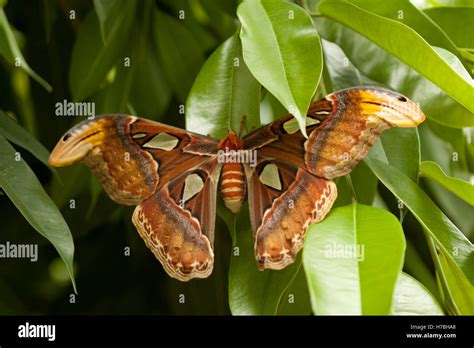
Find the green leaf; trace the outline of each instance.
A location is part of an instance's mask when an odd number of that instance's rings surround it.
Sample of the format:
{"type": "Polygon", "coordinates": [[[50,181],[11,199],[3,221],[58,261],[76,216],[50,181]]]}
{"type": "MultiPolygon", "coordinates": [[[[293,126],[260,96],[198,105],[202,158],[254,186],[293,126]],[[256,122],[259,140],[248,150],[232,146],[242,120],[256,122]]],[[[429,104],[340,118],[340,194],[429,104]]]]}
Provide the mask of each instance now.
{"type": "MultiPolygon", "coordinates": [[[[463,129],[454,129],[438,125],[437,130],[433,132],[435,128],[433,123],[419,126],[422,154],[422,160],[436,162],[448,176],[457,177],[469,181],[470,175],[467,171],[464,175],[459,169],[459,166],[467,166],[466,160],[470,158],[474,158],[473,154],[470,155],[463,149],[468,147],[467,139],[464,139],[463,133],[463,129]],[[444,142],[437,135],[439,133],[443,133],[444,142]]],[[[433,201],[468,238],[473,235],[474,229],[474,219],[465,219],[472,214],[472,206],[468,203],[464,201],[436,182],[428,179],[423,179],[423,190],[427,192],[433,201]]]]}
{"type": "Polygon", "coordinates": [[[90,180],[91,173],[86,166],[80,165],[71,166],[63,167],[58,169],[59,176],[54,176],[50,186],[50,196],[60,210],[72,199],[78,197],[80,193],[85,191],[90,180]]]}
{"type": "MultiPolygon", "coordinates": [[[[363,162],[360,162],[349,175],[353,185],[356,197],[357,202],[362,204],[371,205],[374,199],[377,189],[378,179],[372,172],[363,162]]],[[[345,180],[342,177],[341,180],[345,180]]]]}
{"type": "Polygon", "coordinates": [[[433,8],[444,7],[463,7],[474,6],[474,2],[471,0],[413,0],[413,2],[418,8],[423,9],[433,8]]]}
{"type": "Polygon", "coordinates": [[[310,315],[312,312],[310,299],[307,282],[305,274],[303,267],[300,268],[294,279],[284,295],[281,298],[278,310],[278,315],[310,315]]]}
{"type": "Polygon", "coordinates": [[[471,31],[467,30],[466,29],[471,27],[474,22],[474,7],[439,7],[425,10],[424,12],[440,26],[454,42],[459,48],[474,48],[474,36],[471,31]]]}
{"type": "Polygon", "coordinates": [[[461,269],[472,284],[474,281],[474,259],[473,254],[474,249],[471,243],[462,233],[432,201],[427,194],[404,174],[394,167],[377,159],[375,160],[371,152],[365,161],[383,184],[396,196],[397,196],[435,240],[437,245],[449,255],[461,269]]]}
{"type": "Polygon", "coordinates": [[[171,91],[166,80],[164,71],[153,47],[151,42],[147,41],[145,51],[141,58],[136,68],[129,97],[129,101],[136,111],[135,115],[140,115],[144,117],[156,119],[165,112],[169,104],[171,97],[171,91]]]}
{"type": "Polygon", "coordinates": [[[394,303],[392,313],[394,315],[444,315],[443,311],[434,297],[420,282],[405,273],[401,273],[396,286],[394,298],[394,303]]]}
{"type": "Polygon", "coordinates": [[[446,175],[438,164],[434,162],[430,161],[425,161],[421,163],[421,176],[429,178],[435,181],[462,199],[472,205],[474,205],[474,186],[470,183],[460,179],[452,177],[446,175]]]}
{"type": "MultiPolygon", "coordinates": [[[[375,81],[367,77],[358,70],[340,47],[341,42],[337,40],[337,44],[327,40],[345,39],[336,34],[345,34],[349,35],[353,32],[332,21],[318,17],[317,25],[321,31],[321,35],[326,39],[322,39],[323,50],[325,57],[324,61],[327,67],[328,74],[334,90],[339,90],[353,86],[364,85],[378,85],[375,81]]],[[[354,34],[354,36],[359,34],[354,34]]]]}
{"type": "Polygon", "coordinates": [[[284,295],[291,284],[301,266],[301,257],[298,257],[296,261],[291,265],[282,270],[277,271],[271,270],[259,271],[257,265],[254,253],[254,242],[249,218],[248,205],[244,205],[239,214],[235,216],[234,221],[225,220],[229,224],[235,223],[229,227],[234,233],[234,241],[232,250],[230,267],[229,272],[229,304],[232,314],[237,315],[276,315],[280,304],[284,295]]]}
{"type": "Polygon", "coordinates": [[[455,314],[462,315],[474,315],[474,287],[459,268],[445,252],[441,251],[436,257],[439,263],[434,265],[438,268],[437,269],[440,280],[443,283],[442,287],[444,291],[445,300],[447,306],[453,305],[455,310],[455,314]]]}
{"type": "Polygon", "coordinates": [[[452,127],[467,127],[474,126],[474,115],[421,75],[405,64],[362,36],[334,21],[319,17],[314,21],[322,38],[338,44],[336,45],[323,41],[326,57],[326,62],[331,78],[335,80],[335,84],[338,89],[361,84],[383,84],[405,95],[420,104],[426,115],[437,122],[452,127]]]}
{"type": "Polygon", "coordinates": [[[440,56],[461,76],[467,81],[473,81],[470,74],[469,73],[463,65],[457,56],[451,53],[451,52],[439,47],[433,47],[433,48],[438,54],[440,56]]]}
{"type": "Polygon", "coordinates": [[[374,14],[397,21],[410,27],[426,40],[431,45],[441,47],[452,52],[454,54],[459,54],[456,46],[449,36],[429,17],[424,13],[418,9],[408,0],[381,2],[378,0],[348,0],[353,4],[374,14]]]}
{"type": "Polygon", "coordinates": [[[160,11],[154,10],[153,30],[155,46],[157,49],[157,54],[163,64],[163,69],[169,82],[170,86],[180,101],[184,102],[193,84],[194,80],[205,60],[202,48],[190,31],[181,21],[160,11]]]}
{"type": "Polygon", "coordinates": [[[334,209],[330,213],[323,221],[311,226],[306,237],[303,253],[303,261],[310,291],[313,313],[320,315],[338,314],[373,315],[385,315],[390,314],[394,289],[397,279],[402,268],[405,248],[405,241],[402,228],[396,217],[384,210],[355,203],[354,204],[334,209]]]}
{"type": "Polygon", "coordinates": [[[411,215],[407,215],[405,232],[410,234],[410,236],[407,240],[407,246],[405,254],[404,271],[411,275],[426,287],[429,291],[437,300],[441,300],[441,296],[436,278],[432,268],[431,259],[429,262],[426,252],[426,243],[423,237],[418,234],[416,236],[417,240],[411,240],[413,237],[412,231],[415,231],[419,233],[420,229],[418,229],[412,225],[413,219],[411,215]]]}
{"type": "Polygon", "coordinates": [[[103,191],[103,188],[101,184],[98,179],[94,175],[90,175],[89,185],[90,197],[91,197],[88,210],[86,214],[86,218],[89,220],[98,202],[100,196],[103,191]]]}
{"type": "Polygon", "coordinates": [[[69,81],[70,87],[74,100],[82,100],[90,96],[100,88],[106,76],[118,60],[123,60],[126,56],[130,57],[131,52],[127,52],[127,48],[129,44],[128,38],[133,22],[136,10],[136,1],[125,1],[121,0],[119,12],[110,25],[104,43],[102,40],[99,21],[95,11],[90,12],[82,23],[80,30],[73,48],[69,73],[69,81]]]}
{"type": "Polygon", "coordinates": [[[319,82],[322,70],[322,53],[319,38],[308,14],[301,8],[294,4],[283,1],[261,0],[245,1],[238,7],[237,14],[242,25],[240,35],[242,42],[244,59],[255,78],[282,103],[283,106],[297,118],[301,130],[305,135],[305,123],[306,113],[319,82]]]}
{"type": "Polygon", "coordinates": [[[65,264],[75,291],[76,291],[73,269],[73,263],[74,245],[71,233],[67,225],[57,207],[46,193],[35,175],[28,165],[21,158],[18,162],[16,159],[16,151],[8,142],[4,137],[0,135],[0,185],[8,196],[32,227],[51,242],[58,252],[65,264]]]}
{"type": "MultiPolygon", "coordinates": [[[[209,26],[215,27],[215,24],[208,23],[202,18],[204,10],[203,8],[202,1],[176,0],[161,0],[160,3],[171,15],[186,27],[188,34],[191,34],[194,39],[199,45],[203,52],[208,52],[215,49],[220,42],[216,36],[215,30],[209,30],[209,26]]],[[[227,2],[217,2],[220,4],[230,4],[227,2]]],[[[218,4],[213,0],[212,0],[215,7],[218,4]]],[[[224,28],[220,28],[219,32],[226,29],[224,28]]],[[[225,37],[226,38],[231,35],[233,31],[225,37]]],[[[235,15],[235,10],[231,13],[235,15]]],[[[209,20],[214,20],[214,18],[209,18],[209,20]]]]}
{"type": "Polygon", "coordinates": [[[236,23],[234,16],[236,11],[237,3],[238,2],[230,1],[201,0],[203,1],[195,2],[195,4],[201,4],[206,13],[206,24],[212,28],[212,32],[218,33],[221,38],[225,39],[234,33],[237,28],[236,23]]]}
{"type": "Polygon", "coordinates": [[[117,4],[120,4],[120,0],[93,0],[94,8],[97,15],[99,21],[102,39],[105,43],[107,35],[106,32],[109,28],[110,23],[107,23],[107,20],[115,20],[114,16],[118,14],[115,10],[114,12],[114,7],[121,7],[117,4]]]}
{"type": "Polygon", "coordinates": [[[336,178],[335,180],[337,187],[337,197],[333,205],[332,209],[352,204],[354,200],[353,193],[349,185],[349,180],[345,177],[339,177],[341,178],[336,178]]]}
{"type": "Polygon", "coordinates": [[[58,7],[56,3],[47,1],[42,1],[43,9],[44,27],[45,33],[46,43],[50,43],[51,39],[51,35],[53,28],[54,24],[55,24],[59,14],[60,10],[59,5],[58,7]]]}
{"type": "Polygon", "coordinates": [[[247,129],[260,125],[259,111],[260,105],[260,85],[250,73],[242,57],[242,50],[239,37],[235,34],[218,47],[202,68],[189,94],[186,105],[186,121],[187,129],[203,134],[210,134],[217,138],[224,138],[230,129],[238,132],[243,116],[245,116],[247,129]]]}
{"type": "Polygon", "coordinates": [[[417,71],[445,91],[452,97],[470,111],[474,113],[474,100],[472,96],[474,89],[472,79],[466,80],[453,69],[417,32],[400,22],[373,14],[347,1],[322,0],[318,6],[318,10],[324,15],[337,21],[360,33],[417,71]],[[412,54],[414,49],[418,54],[412,54]]]}
{"type": "MultiPolygon", "coordinates": [[[[140,20],[137,26],[132,28],[132,36],[138,38],[130,46],[130,53],[127,60],[122,61],[118,63],[114,80],[112,84],[108,86],[101,110],[101,113],[129,113],[128,107],[130,96],[133,90],[132,85],[137,71],[143,63],[142,61],[147,47],[147,42],[152,5],[154,4],[149,0],[142,2],[143,6],[138,9],[140,20]]],[[[150,86],[145,87],[150,89],[150,86]]]]}
{"type": "Polygon", "coordinates": [[[448,315],[472,315],[474,312],[474,288],[460,269],[443,249],[438,248],[433,238],[429,236],[425,229],[425,234],[432,257],[436,272],[437,279],[444,306],[448,315]]]}
{"type": "Polygon", "coordinates": [[[337,197],[333,207],[338,207],[350,204],[355,200],[356,202],[361,204],[372,205],[376,196],[377,190],[378,179],[372,172],[364,162],[360,162],[348,175],[336,179],[337,189],[337,197]]]}
{"type": "Polygon", "coordinates": [[[424,156],[429,158],[430,152],[435,152],[436,156],[433,160],[439,164],[443,164],[446,162],[441,158],[444,156],[448,157],[449,175],[459,164],[459,168],[468,169],[468,159],[467,161],[469,144],[468,133],[465,129],[448,127],[437,123],[428,121],[427,123],[418,128],[423,130],[426,138],[422,140],[426,143],[426,145],[422,152],[424,156]],[[441,148],[437,148],[434,142],[433,143],[430,138],[434,135],[441,140],[441,148]],[[456,162],[454,160],[453,155],[455,151],[458,157],[456,162]],[[427,146],[433,146],[432,150],[427,152],[427,146]],[[425,134],[430,133],[430,135],[425,134]]]}
{"type": "Polygon", "coordinates": [[[27,150],[54,172],[55,172],[55,169],[49,166],[48,161],[49,155],[49,151],[38,141],[29,133],[25,129],[15,122],[6,114],[0,110],[0,135],[19,146],[27,150]]]}
{"type": "Polygon", "coordinates": [[[16,67],[20,67],[22,69],[31,77],[44,87],[48,92],[52,91],[51,85],[42,78],[35,72],[32,70],[24,58],[21,52],[17,42],[11,28],[2,6],[0,6],[0,54],[12,65],[16,67]]]}
{"type": "Polygon", "coordinates": [[[414,182],[418,182],[420,157],[421,159],[419,137],[417,128],[397,128],[395,127],[385,132],[381,137],[381,141],[386,155],[390,164],[402,172],[414,182]]]}
{"type": "Polygon", "coordinates": [[[267,124],[276,120],[286,114],[287,114],[287,111],[275,97],[270,93],[263,88],[262,93],[263,97],[260,103],[260,118],[261,124],[267,124]]]}

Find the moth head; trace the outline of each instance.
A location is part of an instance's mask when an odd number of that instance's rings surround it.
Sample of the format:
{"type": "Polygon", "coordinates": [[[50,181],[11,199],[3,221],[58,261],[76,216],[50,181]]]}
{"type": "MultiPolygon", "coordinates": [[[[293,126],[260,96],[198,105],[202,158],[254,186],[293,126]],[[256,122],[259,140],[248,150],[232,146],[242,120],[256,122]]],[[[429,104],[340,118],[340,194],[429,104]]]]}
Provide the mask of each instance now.
{"type": "Polygon", "coordinates": [[[219,149],[224,149],[237,150],[242,148],[243,146],[243,141],[233,130],[229,128],[229,129],[227,137],[220,141],[219,145],[218,146],[219,149]]]}
{"type": "Polygon", "coordinates": [[[336,92],[327,97],[332,98],[343,99],[345,103],[349,105],[354,104],[363,114],[374,115],[388,122],[391,126],[406,127],[413,127],[418,125],[424,121],[426,117],[418,104],[399,93],[388,89],[377,87],[355,87],[336,92]]]}
{"type": "Polygon", "coordinates": [[[106,124],[107,122],[105,118],[82,122],[64,134],[51,153],[48,161],[50,165],[57,167],[66,166],[79,161],[83,159],[96,145],[101,144],[105,136],[106,124]]]}

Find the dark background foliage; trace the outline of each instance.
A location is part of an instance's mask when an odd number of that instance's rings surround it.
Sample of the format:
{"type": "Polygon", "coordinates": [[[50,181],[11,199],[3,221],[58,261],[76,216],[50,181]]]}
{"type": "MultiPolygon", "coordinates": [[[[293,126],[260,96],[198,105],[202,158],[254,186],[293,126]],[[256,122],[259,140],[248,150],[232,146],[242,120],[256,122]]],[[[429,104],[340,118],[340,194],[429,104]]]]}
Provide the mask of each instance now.
{"type": "MultiPolygon", "coordinates": [[[[230,86],[215,87],[233,58],[249,52],[249,41],[238,35],[243,19],[249,19],[253,10],[237,12],[238,0],[164,0],[150,1],[13,0],[0,2],[7,18],[0,20],[3,34],[8,23],[26,61],[38,76],[14,65],[8,54],[10,49],[0,35],[0,110],[0,129],[30,167],[60,211],[71,231],[74,241],[74,273],[78,292],[76,296],[63,260],[49,241],[38,234],[8,197],[0,190],[0,243],[39,243],[39,261],[1,259],[0,265],[0,314],[231,314],[308,314],[316,312],[311,305],[309,292],[324,284],[307,284],[302,264],[309,275],[311,261],[309,252],[290,269],[280,272],[246,272],[239,259],[232,264],[234,248],[238,244],[248,265],[253,265],[247,205],[237,219],[219,206],[216,230],[214,273],[207,279],[182,283],[169,277],[138,235],[130,220],[134,208],[120,206],[110,200],[87,168],[77,165],[53,170],[38,160],[47,157],[39,144],[19,147],[6,125],[19,124],[50,151],[65,131],[85,118],[55,116],[55,104],[64,101],[94,101],[96,114],[111,113],[133,114],[183,128],[195,125],[221,138],[229,125],[237,127],[241,114],[256,113],[253,124],[265,123],[286,113],[283,98],[278,98],[252,64],[250,55],[243,56],[251,72],[244,70],[232,100],[240,114],[231,116],[209,113],[230,86]],[[291,307],[284,301],[290,294],[297,295],[297,304],[291,307]],[[123,63],[130,58],[130,67],[123,63]]],[[[361,205],[371,205],[396,216],[393,230],[407,241],[393,241],[404,255],[403,271],[418,280],[440,304],[445,314],[474,314],[473,268],[471,243],[474,237],[473,206],[451,191],[467,186],[474,170],[473,129],[473,91],[453,70],[473,76],[474,48],[471,19],[474,10],[467,1],[418,1],[416,7],[403,0],[386,2],[363,0],[331,1],[300,1],[297,8],[306,10],[305,20],[318,30],[316,49],[300,56],[307,73],[301,82],[317,86],[314,98],[354,85],[380,85],[397,90],[420,104],[429,118],[418,130],[392,129],[383,137],[367,162],[360,164],[347,180],[338,180],[339,197],[324,229],[350,216],[351,201],[356,197],[361,213],[380,214],[361,205]],[[447,175],[465,180],[464,184],[449,182],[450,191],[438,184],[442,175],[435,173],[432,178],[426,160],[438,163],[447,175]],[[440,246],[459,246],[467,261],[461,267],[440,246]],[[376,161],[386,155],[388,168],[376,161]],[[440,58],[432,54],[432,47],[440,48],[440,58]],[[441,243],[435,244],[433,237],[441,238],[441,243]]],[[[262,0],[269,11],[276,6],[262,0]]]]}

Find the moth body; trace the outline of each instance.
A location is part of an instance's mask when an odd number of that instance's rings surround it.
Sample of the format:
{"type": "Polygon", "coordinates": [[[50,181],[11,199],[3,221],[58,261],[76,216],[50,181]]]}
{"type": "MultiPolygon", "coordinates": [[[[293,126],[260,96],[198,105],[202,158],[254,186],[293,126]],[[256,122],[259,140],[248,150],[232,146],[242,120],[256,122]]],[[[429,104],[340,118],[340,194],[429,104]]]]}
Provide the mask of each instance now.
{"type": "Polygon", "coordinates": [[[414,127],[424,121],[425,116],[417,104],[400,94],[380,87],[359,86],[337,91],[311,104],[306,117],[306,138],[302,133],[298,122],[290,113],[242,137],[230,130],[226,138],[220,141],[213,138],[130,115],[105,115],[82,123],[69,130],[59,141],[49,158],[49,163],[57,167],[81,162],[89,166],[99,179],[108,195],[119,204],[136,205],[132,220],[142,238],[170,276],[182,281],[207,277],[211,274],[214,262],[214,241],[216,206],[216,197],[219,186],[224,203],[230,211],[237,213],[246,198],[249,206],[255,256],[258,269],[281,269],[292,263],[303,246],[305,234],[311,225],[320,222],[330,210],[337,196],[337,187],[333,180],[349,173],[367,153],[383,131],[392,127],[414,127]]]}
{"type": "Polygon", "coordinates": [[[235,134],[231,129],[228,135],[219,145],[219,157],[223,164],[220,186],[222,197],[225,205],[231,212],[235,213],[239,212],[246,195],[246,180],[242,161],[247,157],[243,155],[243,140],[235,134]]]}

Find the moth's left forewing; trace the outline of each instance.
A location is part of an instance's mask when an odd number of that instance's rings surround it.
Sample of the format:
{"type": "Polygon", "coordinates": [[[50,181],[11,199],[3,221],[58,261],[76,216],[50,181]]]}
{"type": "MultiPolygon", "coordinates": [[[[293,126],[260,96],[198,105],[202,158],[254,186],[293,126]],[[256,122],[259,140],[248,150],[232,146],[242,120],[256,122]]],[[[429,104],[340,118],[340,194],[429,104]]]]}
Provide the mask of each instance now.
{"type": "Polygon", "coordinates": [[[111,116],[102,116],[95,119],[82,122],[67,132],[59,141],[49,157],[49,164],[59,167],[72,164],[77,162],[81,162],[87,165],[97,177],[110,197],[118,203],[128,205],[136,205],[156,191],[159,182],[158,163],[149,152],[145,151],[134,141],[130,128],[133,123],[137,121],[136,117],[125,115],[113,115],[111,116]]]}
{"type": "Polygon", "coordinates": [[[176,177],[189,169],[197,167],[203,163],[215,157],[218,143],[215,139],[202,135],[190,132],[185,130],[144,119],[138,119],[130,125],[130,132],[134,140],[142,150],[149,152],[156,160],[159,164],[160,181],[157,188],[159,188],[176,178],[176,177]]]}
{"type": "Polygon", "coordinates": [[[217,142],[213,139],[188,132],[184,130],[149,120],[143,119],[128,115],[105,115],[92,120],[85,121],[68,131],[58,143],[49,158],[49,163],[54,166],[64,166],[78,162],[82,162],[88,166],[99,179],[108,195],[119,204],[134,205],[138,204],[150,196],[168,182],[183,172],[200,164],[210,158],[216,151],[217,142]]]}
{"type": "Polygon", "coordinates": [[[330,180],[316,177],[305,170],[288,164],[282,161],[264,160],[255,167],[245,166],[248,185],[249,203],[252,226],[254,232],[255,254],[259,269],[282,269],[294,261],[297,254],[302,248],[305,234],[310,224],[321,221],[329,211],[337,195],[336,185],[330,180]]]}

